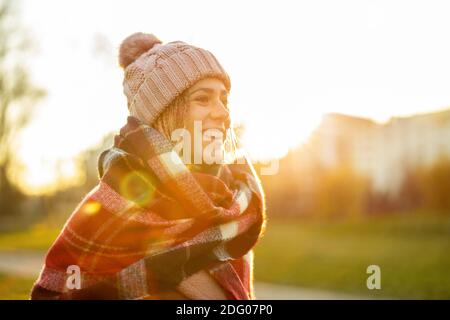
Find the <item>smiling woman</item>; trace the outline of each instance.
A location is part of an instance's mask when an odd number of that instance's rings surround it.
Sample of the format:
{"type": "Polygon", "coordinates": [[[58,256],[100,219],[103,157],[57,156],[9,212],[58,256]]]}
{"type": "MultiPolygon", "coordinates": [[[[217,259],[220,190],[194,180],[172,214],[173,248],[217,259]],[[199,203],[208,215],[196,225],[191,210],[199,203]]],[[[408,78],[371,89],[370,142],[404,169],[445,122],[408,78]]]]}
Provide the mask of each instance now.
{"type": "Polygon", "coordinates": [[[210,139],[218,147],[216,151],[221,155],[215,163],[225,161],[224,156],[226,152],[229,160],[233,159],[236,146],[235,138],[233,130],[230,126],[230,112],[227,99],[228,93],[222,81],[216,78],[209,77],[198,81],[190,88],[184,91],[176,100],[173,107],[168,109],[159,116],[155,122],[154,127],[164,134],[167,140],[177,141],[181,128],[183,128],[180,135],[183,141],[181,145],[180,156],[183,152],[183,159],[186,164],[206,164],[210,165],[212,161],[208,160],[213,157],[207,146],[211,145],[210,139]]]}
{"type": "MultiPolygon", "coordinates": [[[[31,299],[253,299],[253,249],[265,229],[265,205],[263,191],[251,163],[247,159],[230,163],[223,161],[212,164],[202,160],[197,165],[189,156],[184,163],[171,139],[175,130],[182,130],[195,139],[213,131],[222,136],[215,144],[222,151],[226,151],[229,144],[234,145],[227,100],[230,89],[230,78],[211,52],[179,41],[164,44],[152,34],[136,33],[125,39],[121,45],[119,59],[125,73],[123,84],[130,114],[126,123],[115,137],[113,146],[100,154],[98,164],[100,181],[85,197],[74,211],[47,255],[45,264],[32,292],[31,299]],[[79,270],[78,274],[68,274],[68,270],[79,270]]],[[[194,159],[198,148],[207,150],[205,143],[191,143],[194,159]]]]}

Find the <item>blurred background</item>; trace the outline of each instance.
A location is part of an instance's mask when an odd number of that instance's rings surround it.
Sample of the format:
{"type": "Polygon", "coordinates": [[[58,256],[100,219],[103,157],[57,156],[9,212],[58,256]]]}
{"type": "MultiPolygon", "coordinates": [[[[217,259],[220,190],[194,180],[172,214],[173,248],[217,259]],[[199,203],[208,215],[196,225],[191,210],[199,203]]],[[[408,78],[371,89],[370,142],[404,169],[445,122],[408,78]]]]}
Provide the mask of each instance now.
{"type": "Polygon", "coordinates": [[[415,298],[450,299],[450,102],[450,44],[448,40],[450,5],[447,1],[255,1],[235,2],[213,1],[64,1],[0,0],[0,299],[26,299],[41,266],[44,254],[77,204],[97,182],[97,158],[100,152],[112,144],[112,137],[125,122],[127,114],[126,99],[122,92],[122,71],[117,64],[117,53],[121,40],[137,31],[153,33],[165,42],[181,40],[212,51],[232,77],[230,106],[242,140],[259,170],[264,161],[279,159],[279,171],[273,175],[261,176],[267,199],[268,228],[255,250],[256,298],[278,299],[415,298]],[[381,270],[381,289],[369,290],[366,285],[368,265],[378,265],[381,270]]]}

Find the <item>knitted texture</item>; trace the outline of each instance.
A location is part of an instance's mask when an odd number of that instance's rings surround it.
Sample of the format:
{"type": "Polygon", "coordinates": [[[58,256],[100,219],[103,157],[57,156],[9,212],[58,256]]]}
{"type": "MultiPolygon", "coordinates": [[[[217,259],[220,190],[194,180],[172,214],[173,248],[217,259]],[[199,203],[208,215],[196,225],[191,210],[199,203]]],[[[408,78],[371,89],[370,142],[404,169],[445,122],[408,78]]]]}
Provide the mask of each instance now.
{"type": "Polygon", "coordinates": [[[154,121],[175,98],[198,81],[208,77],[218,78],[222,80],[227,90],[231,88],[230,79],[227,73],[212,53],[207,50],[179,41],[175,41],[163,44],[153,35],[138,33],[129,37],[122,43],[120,55],[121,63],[125,73],[123,83],[124,92],[126,96],[130,115],[135,117],[149,125],[154,121]],[[131,54],[138,56],[134,61],[123,64],[123,60],[130,60],[130,56],[123,59],[123,55],[127,55],[128,51],[135,51],[131,54]],[[146,50],[149,46],[148,50],[139,55],[139,50],[146,50]]]}
{"type": "MultiPolygon", "coordinates": [[[[228,299],[254,299],[253,284],[253,248],[263,234],[265,227],[265,205],[263,191],[251,163],[223,165],[216,176],[189,170],[173,150],[171,142],[153,128],[144,124],[130,115],[127,123],[115,137],[113,146],[102,152],[99,158],[99,184],[92,189],[77,206],[47,254],[44,266],[33,290],[33,299],[48,298],[51,292],[54,299],[162,299],[166,293],[176,291],[178,287],[192,290],[191,276],[202,270],[210,274],[226,293],[228,299]],[[66,270],[71,266],[78,266],[80,270],[80,288],[70,288],[66,285],[70,275],[66,270]],[[47,289],[45,296],[38,294],[47,289]]],[[[193,288],[200,292],[209,288],[193,288]]],[[[205,297],[212,293],[204,292],[205,297]]]]}

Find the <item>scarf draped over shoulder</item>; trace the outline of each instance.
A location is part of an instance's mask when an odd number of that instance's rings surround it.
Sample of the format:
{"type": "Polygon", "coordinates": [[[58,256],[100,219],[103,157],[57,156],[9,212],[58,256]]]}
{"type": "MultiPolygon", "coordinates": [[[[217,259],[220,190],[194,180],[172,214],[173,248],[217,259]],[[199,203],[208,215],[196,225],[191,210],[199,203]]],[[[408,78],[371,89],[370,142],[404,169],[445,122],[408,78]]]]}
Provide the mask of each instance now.
{"type": "Polygon", "coordinates": [[[216,175],[189,169],[174,150],[173,144],[156,130],[129,115],[127,123],[114,138],[114,145],[101,153],[98,159],[99,182],[83,199],[75,209],[58,237],[48,252],[40,275],[35,285],[58,294],[59,299],[139,299],[171,291],[185,279],[200,270],[206,270],[224,289],[231,299],[253,299],[252,275],[253,261],[252,249],[264,232],[265,224],[264,195],[258,179],[250,162],[220,165],[216,175]],[[80,280],[75,288],[73,280],[73,270],[80,270],[80,280]]]}

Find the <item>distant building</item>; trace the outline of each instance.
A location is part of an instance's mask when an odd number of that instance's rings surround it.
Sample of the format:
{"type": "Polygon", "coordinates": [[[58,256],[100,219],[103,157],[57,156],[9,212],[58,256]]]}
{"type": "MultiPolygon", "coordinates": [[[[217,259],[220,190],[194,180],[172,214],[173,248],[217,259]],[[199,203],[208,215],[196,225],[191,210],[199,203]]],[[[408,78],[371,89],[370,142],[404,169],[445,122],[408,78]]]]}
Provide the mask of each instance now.
{"type": "Polygon", "coordinates": [[[423,165],[430,165],[441,156],[450,156],[450,109],[445,111],[433,113],[416,115],[408,117],[394,117],[384,124],[380,124],[371,120],[339,114],[324,114],[321,124],[313,134],[311,142],[316,153],[316,158],[323,166],[332,167],[343,161],[349,162],[357,170],[367,175],[372,179],[374,188],[378,191],[394,194],[399,190],[407,169],[423,165]]]}

